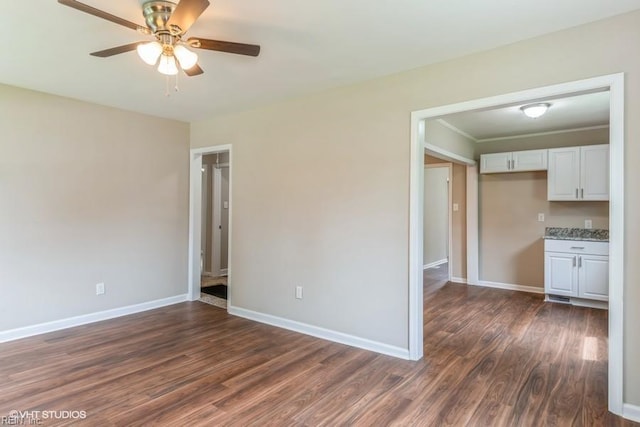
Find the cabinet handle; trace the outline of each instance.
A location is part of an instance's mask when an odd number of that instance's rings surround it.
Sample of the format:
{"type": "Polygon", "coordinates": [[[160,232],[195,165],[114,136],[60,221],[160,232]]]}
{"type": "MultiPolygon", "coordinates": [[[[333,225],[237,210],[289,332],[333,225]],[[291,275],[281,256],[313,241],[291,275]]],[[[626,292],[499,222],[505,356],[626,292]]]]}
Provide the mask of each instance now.
{"type": "Polygon", "coordinates": [[[579,191],[577,187],[576,190],[576,196],[575,194],[576,199],[580,198],[578,196],[579,192],[577,191],[579,191]]]}
{"type": "Polygon", "coordinates": [[[510,170],[510,164],[511,162],[508,158],[507,160],[507,170],[510,170]]]}
{"type": "Polygon", "coordinates": [[[582,266],[582,257],[578,257],[578,267],[581,268],[582,266]]]}
{"type": "Polygon", "coordinates": [[[577,256],[574,256],[573,259],[573,267],[577,266],[576,265],[576,260],[577,256]]]}
{"type": "Polygon", "coordinates": [[[573,246],[569,249],[583,249],[585,248],[584,246],[578,247],[580,246],[573,246]]]}
{"type": "Polygon", "coordinates": [[[581,199],[584,199],[584,190],[582,187],[581,192],[581,199]]]}
{"type": "Polygon", "coordinates": [[[511,163],[511,168],[512,170],[515,169],[515,160],[512,160],[511,163]]]}

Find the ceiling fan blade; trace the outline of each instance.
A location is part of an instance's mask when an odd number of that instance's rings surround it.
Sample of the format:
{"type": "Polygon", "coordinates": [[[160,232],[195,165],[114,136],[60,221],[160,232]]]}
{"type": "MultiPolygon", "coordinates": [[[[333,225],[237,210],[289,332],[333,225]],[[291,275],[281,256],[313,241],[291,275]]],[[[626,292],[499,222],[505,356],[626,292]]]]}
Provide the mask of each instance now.
{"type": "Polygon", "coordinates": [[[112,22],[144,33],[149,33],[147,28],[126,20],[93,7],[79,2],[75,0],[57,0],[61,4],[98,17],[112,22]]]}
{"type": "Polygon", "coordinates": [[[103,58],[108,57],[127,52],[135,50],[138,45],[144,42],[137,42],[112,48],[95,52],[90,53],[90,55],[103,58]]]}
{"type": "Polygon", "coordinates": [[[198,47],[202,49],[231,53],[257,57],[260,52],[260,46],[256,45],[223,41],[198,38],[189,38],[188,41],[193,47],[198,47]],[[201,45],[197,46],[198,42],[201,45]]]}
{"type": "Polygon", "coordinates": [[[198,75],[203,74],[204,70],[203,72],[202,68],[197,64],[191,68],[183,71],[189,76],[194,76],[198,75]]]}
{"type": "Polygon", "coordinates": [[[209,0],[181,0],[172,14],[167,24],[168,28],[175,26],[180,28],[180,34],[185,34],[192,25],[210,4],[209,0]]]}

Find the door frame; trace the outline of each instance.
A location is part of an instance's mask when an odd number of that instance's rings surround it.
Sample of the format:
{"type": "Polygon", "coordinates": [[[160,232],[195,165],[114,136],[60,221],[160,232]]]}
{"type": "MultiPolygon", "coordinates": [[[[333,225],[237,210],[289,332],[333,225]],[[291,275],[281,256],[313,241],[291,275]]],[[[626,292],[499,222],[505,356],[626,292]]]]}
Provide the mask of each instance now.
{"type": "MultiPolygon", "coordinates": [[[[227,282],[229,286],[232,281],[232,208],[233,204],[232,179],[232,172],[233,156],[231,144],[227,144],[191,149],[189,158],[190,164],[189,218],[188,267],[188,299],[192,301],[198,300],[200,296],[200,280],[201,271],[200,267],[202,204],[202,174],[202,155],[229,152],[229,205],[228,258],[227,282]]],[[[231,295],[227,297],[227,307],[231,306],[231,295]]]]}
{"type": "MultiPolygon", "coordinates": [[[[447,280],[450,281],[452,276],[452,242],[453,238],[452,227],[452,179],[453,163],[434,163],[432,164],[425,164],[424,169],[435,168],[447,168],[448,175],[447,176],[447,261],[448,273],[447,280]]],[[[424,270],[424,263],[423,265],[423,272],[424,270]]]]}
{"type": "MultiPolygon", "coordinates": [[[[410,177],[409,230],[409,353],[411,360],[419,360],[423,355],[422,241],[424,150],[424,120],[436,118],[444,115],[535,100],[594,90],[610,90],[610,184],[609,219],[610,230],[609,309],[609,325],[608,406],[610,411],[619,415],[623,414],[624,358],[623,346],[624,314],[623,292],[624,288],[624,72],[557,84],[415,111],[411,112],[410,145],[411,154],[410,177]]],[[[468,241],[468,252],[475,255],[475,268],[477,268],[477,241],[470,246],[468,241]]],[[[477,225],[467,223],[468,231],[477,236],[477,225]]],[[[467,275],[473,275],[474,271],[469,271],[467,275]]]]}

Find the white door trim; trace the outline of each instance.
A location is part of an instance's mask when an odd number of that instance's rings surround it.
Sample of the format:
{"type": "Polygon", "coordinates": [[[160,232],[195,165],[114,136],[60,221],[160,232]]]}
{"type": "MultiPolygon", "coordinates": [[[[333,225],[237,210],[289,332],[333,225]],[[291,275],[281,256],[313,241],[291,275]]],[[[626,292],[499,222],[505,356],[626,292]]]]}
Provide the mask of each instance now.
{"type": "Polygon", "coordinates": [[[623,411],[623,368],[624,364],[623,341],[624,320],[623,313],[624,257],[624,73],[603,76],[531,89],[490,97],[415,111],[411,112],[411,143],[410,190],[409,212],[410,216],[409,243],[409,348],[410,358],[416,360],[423,356],[422,248],[423,192],[424,120],[449,114],[509,104],[515,104],[532,100],[601,89],[610,90],[610,169],[611,173],[610,186],[610,288],[609,311],[609,411],[621,415],[623,411]]]}
{"type": "MultiPolygon", "coordinates": [[[[202,156],[206,154],[213,154],[223,152],[229,152],[229,165],[231,166],[233,161],[232,148],[231,144],[220,145],[193,149],[190,150],[190,180],[189,203],[189,237],[188,260],[188,299],[192,301],[200,299],[200,280],[201,220],[202,212],[201,208],[202,194],[202,182],[201,178],[202,156]]],[[[229,238],[228,249],[228,285],[232,280],[232,214],[232,202],[233,198],[232,187],[232,169],[230,169],[229,180],[229,227],[228,234],[229,238]]],[[[231,306],[230,294],[228,295],[227,306],[231,306]]]]}

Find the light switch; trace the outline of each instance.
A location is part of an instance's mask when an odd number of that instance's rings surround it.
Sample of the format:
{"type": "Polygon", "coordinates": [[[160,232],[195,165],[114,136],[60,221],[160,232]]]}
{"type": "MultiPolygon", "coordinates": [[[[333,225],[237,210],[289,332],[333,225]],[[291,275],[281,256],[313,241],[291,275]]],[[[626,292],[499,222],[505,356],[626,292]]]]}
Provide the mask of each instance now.
{"type": "Polygon", "coordinates": [[[459,207],[458,203],[453,203],[453,211],[455,212],[459,211],[459,207]]]}
{"type": "Polygon", "coordinates": [[[592,229],[592,220],[588,219],[586,220],[585,221],[585,229],[592,229]]]}
{"type": "Polygon", "coordinates": [[[228,203],[229,205],[228,201],[224,201],[223,203],[223,207],[224,209],[228,209],[228,203]]]}
{"type": "Polygon", "coordinates": [[[538,213],[538,221],[540,222],[544,222],[545,218],[544,213],[538,213]]]}

